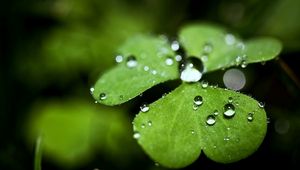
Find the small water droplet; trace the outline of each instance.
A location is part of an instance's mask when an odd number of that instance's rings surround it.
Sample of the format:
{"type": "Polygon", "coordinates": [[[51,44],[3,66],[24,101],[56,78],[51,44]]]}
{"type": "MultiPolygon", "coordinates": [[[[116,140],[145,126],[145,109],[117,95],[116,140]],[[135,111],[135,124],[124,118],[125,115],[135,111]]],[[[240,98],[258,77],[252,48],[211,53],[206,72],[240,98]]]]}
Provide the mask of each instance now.
{"type": "Polygon", "coordinates": [[[204,44],[203,48],[203,52],[207,54],[212,52],[213,48],[212,44],[208,42],[204,44]]]}
{"type": "Polygon", "coordinates": [[[180,46],[178,41],[173,41],[171,44],[171,48],[174,52],[175,51],[179,50],[180,46]]]}
{"type": "Polygon", "coordinates": [[[216,120],[215,117],[216,116],[211,115],[207,116],[207,120],[206,121],[207,125],[211,126],[215,124],[216,120]]]}
{"type": "Polygon", "coordinates": [[[233,102],[233,98],[231,97],[229,97],[228,100],[229,103],[232,103],[233,102]]]}
{"type": "Polygon", "coordinates": [[[227,135],[225,138],[224,136],[224,141],[229,141],[230,139],[227,135]]]}
{"type": "Polygon", "coordinates": [[[235,60],[236,61],[236,65],[240,65],[243,60],[241,56],[237,56],[235,60]]]}
{"type": "Polygon", "coordinates": [[[152,121],[149,120],[147,123],[150,128],[152,125],[152,121]]]}
{"type": "Polygon", "coordinates": [[[144,71],[149,71],[149,67],[148,66],[144,66],[144,71]]]}
{"type": "Polygon", "coordinates": [[[263,102],[258,102],[258,106],[261,108],[264,108],[265,107],[265,103],[263,102]]]}
{"type": "Polygon", "coordinates": [[[122,55],[118,55],[115,57],[115,61],[118,63],[121,63],[123,60],[123,56],[122,55]]]}
{"type": "Polygon", "coordinates": [[[199,107],[199,105],[193,104],[193,110],[195,110],[196,111],[199,107]]]}
{"type": "Polygon", "coordinates": [[[230,129],[230,127],[227,127],[228,132],[230,129]]]}
{"type": "Polygon", "coordinates": [[[182,60],[182,56],[180,55],[176,55],[175,58],[176,61],[178,62],[182,60]]]}
{"type": "Polygon", "coordinates": [[[195,131],[193,130],[191,130],[191,134],[194,135],[195,133],[195,131]]]}
{"type": "Polygon", "coordinates": [[[92,95],[95,89],[94,88],[94,87],[92,87],[90,88],[90,92],[92,95]]]}
{"type": "Polygon", "coordinates": [[[151,72],[154,76],[155,74],[156,76],[157,72],[156,70],[152,70],[151,72]]]}
{"type": "Polygon", "coordinates": [[[201,59],[203,62],[207,62],[208,60],[208,56],[207,55],[203,55],[202,54],[201,59]]]}
{"type": "Polygon", "coordinates": [[[99,102],[96,100],[93,102],[96,104],[99,102]]]}
{"type": "Polygon", "coordinates": [[[105,100],[107,97],[108,96],[104,93],[100,93],[99,98],[101,100],[105,100]]]}
{"type": "Polygon", "coordinates": [[[165,61],[165,64],[169,66],[173,65],[174,61],[173,62],[173,58],[169,57],[167,57],[165,61]]]}
{"type": "Polygon", "coordinates": [[[142,136],[141,135],[140,133],[136,131],[137,132],[134,132],[133,137],[134,139],[138,139],[142,136]]]}
{"type": "Polygon", "coordinates": [[[136,59],[132,54],[131,57],[130,55],[127,59],[127,62],[126,63],[127,67],[132,68],[136,67],[138,63],[136,59]]]}
{"type": "Polygon", "coordinates": [[[247,64],[246,60],[244,60],[241,62],[241,66],[242,68],[246,68],[247,66],[247,64]]]}
{"type": "Polygon", "coordinates": [[[194,104],[198,106],[199,106],[203,103],[203,99],[202,96],[198,96],[200,95],[194,97],[194,104]]]}
{"type": "Polygon", "coordinates": [[[212,147],[215,149],[218,147],[215,145],[212,147]]]}
{"type": "Polygon", "coordinates": [[[225,41],[227,45],[233,45],[235,42],[236,41],[234,35],[228,33],[228,34],[225,35],[225,41]]]}
{"type": "Polygon", "coordinates": [[[202,76],[204,69],[204,67],[202,61],[195,57],[189,57],[182,65],[181,63],[180,73],[181,71],[180,77],[182,81],[189,82],[196,82],[200,80],[202,76]]]}
{"type": "Polygon", "coordinates": [[[254,114],[251,112],[249,114],[248,112],[247,120],[250,122],[252,122],[254,118],[253,117],[254,114]]]}
{"type": "Polygon", "coordinates": [[[143,103],[140,107],[141,112],[145,113],[145,112],[149,111],[150,107],[149,106],[147,103],[143,103]]]}
{"type": "Polygon", "coordinates": [[[224,106],[224,111],[225,109],[224,114],[224,115],[229,118],[234,116],[235,114],[235,107],[232,105],[234,104],[228,103],[224,106]]]}
{"type": "Polygon", "coordinates": [[[246,49],[245,48],[245,44],[241,42],[239,42],[238,44],[237,42],[237,46],[236,44],[237,48],[238,48],[242,50],[246,49]]]}
{"type": "Polygon", "coordinates": [[[213,113],[213,115],[217,116],[219,114],[218,111],[219,110],[214,110],[213,113]]]}
{"type": "Polygon", "coordinates": [[[156,162],[155,161],[155,166],[158,166],[156,167],[160,166],[160,164],[156,162]]]}
{"type": "Polygon", "coordinates": [[[145,124],[141,124],[141,128],[145,128],[145,124]]]}
{"type": "Polygon", "coordinates": [[[208,82],[206,81],[202,81],[201,86],[203,89],[207,88],[208,86],[208,82]]]}

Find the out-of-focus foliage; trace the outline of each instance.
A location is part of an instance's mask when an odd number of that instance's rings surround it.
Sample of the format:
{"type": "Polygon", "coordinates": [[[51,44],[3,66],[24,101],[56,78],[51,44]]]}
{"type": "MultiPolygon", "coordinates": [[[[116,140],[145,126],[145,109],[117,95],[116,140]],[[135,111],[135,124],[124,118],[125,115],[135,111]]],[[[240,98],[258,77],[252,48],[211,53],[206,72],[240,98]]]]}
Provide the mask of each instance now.
{"type": "Polygon", "coordinates": [[[30,119],[27,120],[27,133],[30,141],[33,142],[41,135],[43,142],[42,149],[46,158],[50,158],[61,165],[66,167],[82,165],[84,163],[91,161],[97,152],[101,153],[110,159],[119,160],[121,164],[126,160],[130,160],[130,156],[136,154],[136,148],[134,148],[134,142],[131,137],[130,122],[126,117],[122,111],[111,108],[98,107],[90,102],[72,99],[65,101],[55,100],[37,103],[33,108],[30,119]]]}

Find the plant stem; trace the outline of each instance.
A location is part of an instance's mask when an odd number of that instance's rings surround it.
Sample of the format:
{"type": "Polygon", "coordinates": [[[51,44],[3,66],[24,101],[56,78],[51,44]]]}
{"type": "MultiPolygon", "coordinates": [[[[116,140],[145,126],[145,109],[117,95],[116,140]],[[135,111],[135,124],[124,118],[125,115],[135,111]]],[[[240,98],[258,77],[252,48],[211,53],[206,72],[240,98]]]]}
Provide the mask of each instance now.
{"type": "Polygon", "coordinates": [[[42,136],[39,136],[36,141],[35,152],[34,166],[34,170],[42,170],[41,166],[42,158],[42,136]]]}

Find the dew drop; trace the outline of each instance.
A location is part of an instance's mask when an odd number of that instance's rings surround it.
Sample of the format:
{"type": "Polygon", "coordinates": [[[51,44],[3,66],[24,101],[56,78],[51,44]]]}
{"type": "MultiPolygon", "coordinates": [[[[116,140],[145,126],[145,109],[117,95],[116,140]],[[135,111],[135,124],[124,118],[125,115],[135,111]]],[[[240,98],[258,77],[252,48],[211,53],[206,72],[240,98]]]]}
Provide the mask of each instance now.
{"type": "Polygon", "coordinates": [[[224,114],[224,115],[229,118],[233,117],[235,114],[235,108],[231,103],[227,103],[224,107],[224,111],[225,109],[224,114]]]}
{"type": "Polygon", "coordinates": [[[157,72],[156,70],[152,70],[151,72],[154,76],[155,74],[156,76],[157,72]]]}
{"type": "Polygon", "coordinates": [[[147,123],[150,128],[152,125],[152,121],[149,120],[147,123]]]}
{"type": "Polygon", "coordinates": [[[233,45],[235,42],[236,41],[234,35],[230,34],[226,34],[225,37],[225,41],[227,45],[233,45]]]}
{"type": "Polygon", "coordinates": [[[160,166],[159,163],[155,162],[155,166],[158,166],[156,167],[160,166]]]}
{"type": "Polygon", "coordinates": [[[179,42],[177,41],[173,41],[171,44],[171,49],[174,51],[178,51],[180,47],[179,42]]]}
{"type": "Polygon", "coordinates": [[[191,134],[194,135],[195,133],[195,131],[193,130],[191,130],[191,134]]]}
{"type": "Polygon", "coordinates": [[[224,141],[229,141],[230,139],[227,135],[225,138],[224,136],[224,141]]]}
{"type": "Polygon", "coordinates": [[[115,61],[118,63],[121,63],[123,60],[123,56],[122,55],[118,55],[115,57],[115,61]]]}
{"type": "Polygon", "coordinates": [[[201,86],[203,89],[207,88],[208,86],[208,82],[206,81],[202,81],[201,86]]]}
{"type": "Polygon", "coordinates": [[[149,67],[148,66],[144,66],[144,71],[149,71],[149,67]]]}
{"type": "Polygon", "coordinates": [[[149,111],[149,109],[150,109],[148,104],[147,103],[143,103],[140,107],[140,111],[144,113],[149,111]]]}
{"type": "Polygon", "coordinates": [[[218,111],[219,110],[214,110],[213,113],[213,115],[217,116],[219,114],[218,111]]]}
{"type": "Polygon", "coordinates": [[[211,115],[207,116],[207,120],[206,121],[207,125],[211,126],[215,124],[216,120],[215,117],[216,116],[211,115]]]}
{"type": "Polygon", "coordinates": [[[193,104],[193,110],[195,110],[196,111],[199,107],[199,105],[193,104]]]}
{"type": "Polygon", "coordinates": [[[176,55],[175,58],[176,61],[178,62],[182,60],[182,56],[180,55],[176,55]]]}
{"type": "Polygon", "coordinates": [[[254,114],[251,112],[249,114],[248,112],[247,120],[250,122],[252,122],[254,118],[253,117],[254,114]]]}
{"type": "Polygon", "coordinates": [[[236,65],[240,65],[243,60],[241,56],[237,56],[235,60],[236,61],[236,65]]]}
{"type": "Polygon", "coordinates": [[[199,106],[203,103],[203,99],[202,96],[198,96],[200,95],[194,97],[194,104],[198,106],[199,106]]]}
{"type": "Polygon", "coordinates": [[[202,76],[204,69],[202,61],[195,57],[189,57],[182,65],[181,63],[180,73],[181,71],[180,77],[182,81],[187,82],[196,82],[200,80],[202,76]]]}
{"type": "Polygon", "coordinates": [[[207,53],[211,53],[213,49],[213,48],[212,44],[207,42],[207,43],[204,44],[203,48],[203,52],[207,54],[207,53]]]}
{"type": "Polygon", "coordinates": [[[96,104],[99,102],[96,100],[93,102],[96,104]]]}
{"type": "Polygon", "coordinates": [[[137,132],[134,132],[133,137],[134,139],[138,139],[142,136],[141,135],[140,133],[136,131],[137,132]]]}
{"type": "Polygon", "coordinates": [[[212,147],[215,149],[218,147],[215,145],[212,147]]]}
{"type": "Polygon", "coordinates": [[[233,98],[231,97],[229,97],[228,100],[229,103],[232,103],[233,102],[233,98]]]}
{"type": "Polygon", "coordinates": [[[241,62],[241,66],[242,68],[246,68],[247,66],[247,64],[246,60],[244,60],[241,62]]]}
{"type": "Polygon", "coordinates": [[[127,59],[127,62],[126,63],[127,67],[132,68],[136,67],[138,63],[135,57],[131,55],[131,57],[130,55],[127,59]]]}
{"type": "Polygon", "coordinates": [[[145,128],[145,124],[141,124],[141,128],[145,128]]]}
{"type": "Polygon", "coordinates": [[[203,62],[207,62],[208,60],[208,56],[207,55],[203,55],[202,54],[201,59],[203,62]]]}
{"type": "Polygon", "coordinates": [[[265,103],[263,102],[258,102],[258,106],[261,108],[264,108],[265,107],[265,103]]]}
{"type": "Polygon", "coordinates": [[[92,95],[95,89],[94,88],[94,87],[92,87],[90,88],[90,92],[92,95]]]}
{"type": "Polygon", "coordinates": [[[99,98],[101,100],[105,100],[107,97],[108,96],[104,93],[100,93],[99,98]]]}
{"type": "Polygon", "coordinates": [[[165,64],[169,66],[173,65],[174,61],[173,62],[173,58],[169,57],[167,57],[165,61],[165,64]]]}

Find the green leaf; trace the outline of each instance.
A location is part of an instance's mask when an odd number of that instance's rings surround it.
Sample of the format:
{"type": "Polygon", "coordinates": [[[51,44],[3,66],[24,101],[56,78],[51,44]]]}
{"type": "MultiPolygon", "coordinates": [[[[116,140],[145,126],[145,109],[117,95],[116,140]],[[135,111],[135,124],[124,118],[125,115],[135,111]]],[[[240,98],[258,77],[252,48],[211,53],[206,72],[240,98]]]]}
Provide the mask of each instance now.
{"type": "Polygon", "coordinates": [[[266,61],[274,58],[278,55],[281,50],[281,44],[278,40],[271,38],[263,38],[255,39],[248,41],[244,42],[237,36],[227,32],[226,30],[220,27],[206,24],[196,24],[192,25],[189,25],[185,27],[180,31],[179,36],[179,40],[182,44],[186,51],[188,56],[195,56],[202,60],[204,64],[206,73],[208,72],[237,65],[239,65],[266,61]]]}
{"type": "Polygon", "coordinates": [[[170,46],[167,40],[163,38],[157,38],[150,36],[144,36],[140,35],[140,36],[133,37],[128,40],[117,52],[124,57],[123,62],[119,64],[104,74],[96,83],[94,87],[93,95],[96,100],[104,104],[109,105],[114,105],[118,104],[123,103],[137,96],[141,93],[155,85],[166,81],[171,80],[178,78],[178,64],[174,58],[175,55],[170,46]],[[131,68],[127,66],[127,60],[131,57],[129,56],[133,56],[136,58],[137,64],[136,66],[131,68]],[[166,65],[166,59],[170,57],[174,63],[171,65],[166,65]],[[99,99],[101,94],[105,95],[104,100],[99,99]]]}
{"type": "Polygon", "coordinates": [[[267,124],[266,119],[266,114],[263,108],[259,107],[258,102],[250,97],[236,92],[218,88],[208,87],[204,88],[199,84],[183,84],[165,97],[157,101],[150,105],[150,109],[147,113],[140,112],[134,120],[134,131],[140,135],[135,135],[138,140],[138,142],[153,160],[166,167],[179,168],[189,165],[197,159],[202,150],[207,157],[217,162],[224,163],[231,163],[245,158],[254,152],[262,142],[266,133],[267,124]],[[224,105],[228,104],[230,96],[232,99],[232,103],[235,108],[235,114],[230,119],[224,115],[224,105]],[[206,121],[209,115],[214,115],[214,110],[218,110],[218,115],[214,117],[216,121],[214,125],[208,125],[206,121]],[[202,97],[203,103],[194,111],[194,97],[198,95],[202,97]],[[248,120],[249,113],[253,113],[252,121],[248,120]]]}

